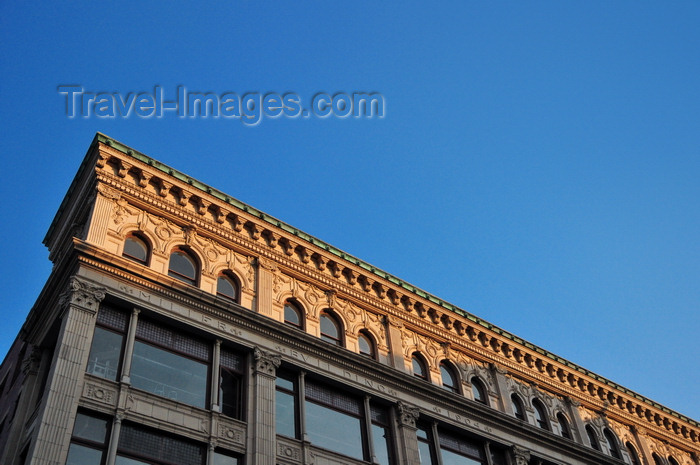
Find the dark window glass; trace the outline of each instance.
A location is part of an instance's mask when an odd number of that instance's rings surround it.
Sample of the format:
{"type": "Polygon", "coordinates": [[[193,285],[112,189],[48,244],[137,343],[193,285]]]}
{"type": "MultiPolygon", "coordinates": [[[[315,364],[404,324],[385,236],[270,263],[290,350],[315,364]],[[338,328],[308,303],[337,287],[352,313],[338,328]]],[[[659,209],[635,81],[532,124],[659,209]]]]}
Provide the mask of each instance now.
{"type": "Polygon", "coordinates": [[[314,445],[361,460],[365,458],[362,431],[363,422],[361,417],[362,405],[360,400],[344,393],[339,393],[327,386],[314,383],[308,381],[305,386],[306,391],[305,416],[306,432],[314,445]]]}
{"type": "Polygon", "coordinates": [[[639,457],[636,450],[633,445],[629,442],[627,442],[626,445],[632,464],[633,465],[641,465],[639,457]]]}
{"type": "Polygon", "coordinates": [[[284,310],[284,321],[285,323],[296,327],[302,329],[303,327],[301,313],[297,305],[289,301],[285,303],[284,310]]]}
{"type": "Polygon", "coordinates": [[[434,462],[431,436],[427,428],[418,427],[417,431],[418,443],[419,450],[420,464],[423,465],[432,465],[436,462],[434,462]]]}
{"type": "Polygon", "coordinates": [[[412,357],[412,367],[414,376],[423,379],[427,380],[428,378],[426,366],[424,362],[418,353],[414,353],[412,357]]]}
{"type": "Polygon", "coordinates": [[[103,454],[102,450],[71,442],[68,454],[66,465],[101,465],[103,454]]]}
{"type": "Polygon", "coordinates": [[[232,455],[227,454],[219,451],[214,451],[212,457],[212,465],[238,465],[239,463],[238,458],[232,455]]]}
{"type": "Polygon", "coordinates": [[[103,459],[109,427],[108,421],[102,418],[92,416],[78,412],[74,424],[71,443],[69,449],[66,465],[100,465],[103,459]]]}
{"type": "Polygon", "coordinates": [[[516,394],[512,394],[511,399],[513,408],[513,412],[516,418],[525,422],[526,418],[522,403],[519,398],[516,394]]]}
{"type": "Polygon", "coordinates": [[[124,337],[120,334],[114,332],[97,326],[95,329],[87,367],[87,373],[115,381],[117,377],[124,337]]]}
{"type": "Polygon", "coordinates": [[[669,456],[668,459],[670,465],[679,465],[678,461],[677,461],[671,456],[669,456]]]}
{"type": "Polygon", "coordinates": [[[276,433],[282,435],[294,438],[298,437],[296,428],[297,396],[296,382],[289,377],[289,379],[278,375],[276,382],[276,400],[275,404],[276,412],[276,433]]]}
{"type": "Polygon", "coordinates": [[[483,384],[478,378],[474,377],[471,381],[474,400],[483,404],[488,405],[488,402],[483,384]]]}
{"type": "Polygon", "coordinates": [[[240,356],[226,349],[222,349],[220,357],[219,401],[221,405],[221,412],[225,415],[239,419],[241,418],[242,387],[242,361],[240,356]]]}
{"type": "Polygon", "coordinates": [[[375,346],[373,341],[369,335],[365,331],[361,331],[358,335],[358,342],[360,354],[367,356],[371,358],[375,358],[375,346]]]}
{"type": "Polygon", "coordinates": [[[592,448],[596,450],[600,450],[600,446],[598,442],[597,435],[589,424],[585,428],[590,443],[592,448]]]}
{"type": "Polygon", "coordinates": [[[168,275],[189,284],[196,285],[197,271],[197,267],[193,258],[185,252],[181,250],[175,250],[170,256],[168,271],[168,275]]]}
{"type": "Polygon", "coordinates": [[[568,422],[567,420],[562,413],[558,413],[557,415],[557,419],[559,423],[562,437],[566,438],[567,439],[572,439],[572,438],[568,422]]]}
{"type": "Polygon", "coordinates": [[[131,374],[132,387],[146,391],[200,408],[206,408],[206,402],[208,371],[208,365],[199,361],[191,359],[137,340],[134,345],[131,374]]]}
{"type": "Polygon", "coordinates": [[[225,275],[220,275],[217,280],[217,295],[230,299],[237,302],[238,296],[238,287],[232,278],[225,275]]]}
{"type": "Polygon", "coordinates": [[[546,430],[549,430],[549,422],[548,424],[546,409],[538,399],[534,399],[532,403],[535,411],[535,417],[538,428],[539,427],[546,430]]]}
{"type": "Polygon", "coordinates": [[[655,453],[654,454],[653,452],[652,457],[655,463],[655,465],[664,465],[664,463],[662,459],[655,453]]]}
{"type": "Polygon", "coordinates": [[[440,430],[439,435],[440,452],[443,465],[468,465],[477,464],[481,465],[484,458],[484,454],[481,445],[471,441],[463,437],[440,430]]]}
{"type": "Polygon", "coordinates": [[[145,462],[122,456],[117,456],[116,458],[115,465],[152,465],[148,462],[145,462]]]}
{"type": "Polygon", "coordinates": [[[125,239],[123,251],[123,256],[139,263],[147,264],[148,258],[148,247],[145,242],[141,239],[135,236],[130,236],[125,239]]]}
{"type": "Polygon", "coordinates": [[[443,388],[447,390],[456,393],[460,392],[457,383],[457,378],[454,371],[451,366],[448,365],[447,362],[443,362],[440,364],[440,368],[443,388]]]}
{"type": "Polygon", "coordinates": [[[617,444],[617,440],[613,434],[607,427],[604,431],[604,435],[609,447],[610,455],[615,458],[621,459],[622,457],[619,449],[617,444]]]}
{"type": "MultiPolygon", "coordinates": [[[[157,431],[130,424],[123,424],[119,439],[118,454],[123,457],[131,456],[146,459],[148,463],[188,465],[203,465],[205,457],[205,448],[196,443],[170,436],[166,436],[157,431]]],[[[123,460],[117,463],[130,464],[135,462],[123,460]]],[[[137,461],[136,463],[145,463],[137,461]]]]}
{"type": "Polygon", "coordinates": [[[376,461],[380,465],[390,465],[392,462],[392,449],[391,430],[389,426],[389,417],[388,413],[385,409],[372,405],[371,408],[371,430],[376,461]]]}
{"type": "Polygon", "coordinates": [[[342,345],[341,336],[340,326],[335,317],[323,311],[320,316],[320,321],[321,339],[327,342],[340,346],[342,345]]]}

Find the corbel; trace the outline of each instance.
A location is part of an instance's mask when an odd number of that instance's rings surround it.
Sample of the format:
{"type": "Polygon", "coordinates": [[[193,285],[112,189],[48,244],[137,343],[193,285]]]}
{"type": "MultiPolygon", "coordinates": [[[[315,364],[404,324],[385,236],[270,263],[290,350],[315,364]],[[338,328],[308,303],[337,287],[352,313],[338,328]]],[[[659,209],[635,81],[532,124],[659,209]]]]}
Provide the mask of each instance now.
{"type": "Polygon", "coordinates": [[[138,185],[143,188],[146,187],[149,181],[152,177],[152,174],[145,171],[146,170],[141,170],[139,174],[139,176],[138,185]]]}
{"type": "Polygon", "coordinates": [[[218,207],[216,211],[216,222],[220,224],[223,224],[229,212],[225,209],[218,207]]]}
{"type": "Polygon", "coordinates": [[[299,245],[289,239],[285,239],[282,243],[282,245],[284,249],[285,254],[288,256],[292,256],[297,245],[299,245]]]}
{"type": "Polygon", "coordinates": [[[162,179],[161,178],[160,183],[159,195],[164,198],[167,196],[173,186],[173,184],[162,179]]]}
{"type": "Polygon", "coordinates": [[[127,162],[123,160],[120,160],[119,168],[117,173],[119,177],[124,178],[125,178],[128,172],[132,167],[134,165],[132,165],[127,162]]]}
{"type": "Polygon", "coordinates": [[[178,204],[181,206],[186,206],[192,194],[184,189],[180,189],[178,199],[178,204]]]}
{"type": "Polygon", "coordinates": [[[245,224],[245,220],[239,215],[235,215],[232,224],[234,231],[239,232],[243,230],[245,224]]]}
{"type": "Polygon", "coordinates": [[[197,206],[197,213],[201,215],[207,214],[206,213],[208,208],[210,204],[212,203],[200,197],[197,206]]]}
{"type": "Polygon", "coordinates": [[[307,264],[310,262],[311,256],[311,251],[305,247],[303,246],[299,246],[298,248],[299,256],[302,262],[302,263],[307,264]]]}
{"type": "Polygon", "coordinates": [[[400,296],[395,290],[391,289],[387,292],[387,294],[392,304],[396,306],[400,304],[401,300],[400,296]]]}
{"type": "Polygon", "coordinates": [[[327,259],[323,256],[321,254],[315,253],[311,256],[316,263],[317,267],[320,271],[324,271],[327,267],[327,259]]]}
{"type": "Polygon", "coordinates": [[[276,248],[279,242],[279,240],[281,236],[280,235],[269,230],[266,230],[266,233],[268,244],[272,249],[276,248]]]}
{"type": "Polygon", "coordinates": [[[374,280],[363,275],[362,275],[359,280],[362,287],[365,292],[369,292],[372,288],[372,286],[374,282],[374,280]]]}
{"type": "Polygon", "coordinates": [[[253,222],[247,222],[246,225],[247,226],[251,236],[251,238],[257,241],[261,236],[262,232],[264,229],[263,227],[253,222]]]}
{"type": "Polygon", "coordinates": [[[385,286],[378,282],[375,282],[373,286],[374,289],[377,295],[380,299],[384,299],[386,297],[387,289],[385,286]]]}
{"type": "Polygon", "coordinates": [[[344,267],[335,261],[330,261],[329,264],[329,268],[334,278],[339,278],[342,276],[344,267]]]}
{"type": "Polygon", "coordinates": [[[353,270],[347,267],[344,271],[347,280],[350,285],[354,285],[357,283],[358,279],[358,274],[353,270]]]}

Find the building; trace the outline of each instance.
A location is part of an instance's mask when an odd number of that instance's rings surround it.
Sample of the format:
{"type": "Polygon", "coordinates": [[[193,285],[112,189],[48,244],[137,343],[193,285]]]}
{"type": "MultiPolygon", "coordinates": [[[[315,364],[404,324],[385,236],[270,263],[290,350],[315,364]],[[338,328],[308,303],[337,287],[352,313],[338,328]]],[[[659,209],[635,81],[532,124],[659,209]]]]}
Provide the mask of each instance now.
{"type": "Polygon", "coordinates": [[[699,423],[557,356],[191,178],[99,133],[92,143],[44,240],[55,268],[0,368],[0,463],[7,465],[137,465],[298,465],[454,465],[595,464],[700,465],[699,423]]]}

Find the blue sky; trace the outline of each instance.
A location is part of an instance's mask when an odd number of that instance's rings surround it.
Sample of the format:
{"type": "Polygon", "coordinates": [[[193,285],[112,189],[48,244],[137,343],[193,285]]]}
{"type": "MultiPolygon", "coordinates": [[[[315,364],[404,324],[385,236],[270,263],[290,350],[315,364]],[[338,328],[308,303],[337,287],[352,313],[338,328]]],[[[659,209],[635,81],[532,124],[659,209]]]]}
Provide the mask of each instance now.
{"type": "Polygon", "coordinates": [[[693,418],[700,419],[698,348],[700,317],[700,2],[445,2],[433,7],[419,2],[295,2],[284,5],[265,2],[73,2],[38,6],[9,1],[0,3],[0,111],[4,210],[1,230],[8,245],[0,249],[3,299],[0,353],[5,354],[52,268],[41,240],[95,132],[100,131],[553,352],[693,418]],[[77,84],[92,92],[150,92],[159,84],[170,97],[179,85],[200,92],[297,92],[306,103],[318,92],[380,92],[386,101],[385,118],[277,118],[249,127],[235,119],[191,118],[67,118],[58,85],[77,84]]]}

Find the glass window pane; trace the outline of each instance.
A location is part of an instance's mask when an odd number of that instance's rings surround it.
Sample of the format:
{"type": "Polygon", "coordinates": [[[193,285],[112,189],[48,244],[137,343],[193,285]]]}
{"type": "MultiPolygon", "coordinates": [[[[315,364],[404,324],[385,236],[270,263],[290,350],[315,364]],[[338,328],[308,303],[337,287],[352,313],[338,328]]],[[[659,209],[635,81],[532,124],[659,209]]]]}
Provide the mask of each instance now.
{"type": "Polygon", "coordinates": [[[374,450],[374,455],[379,465],[390,465],[390,454],[391,440],[388,428],[373,424],[372,427],[372,434],[374,450]]]}
{"type": "Polygon", "coordinates": [[[121,356],[123,336],[108,330],[96,326],[86,372],[91,374],[115,381],[117,378],[117,372],[121,356]]]}
{"type": "Polygon", "coordinates": [[[286,304],[284,308],[284,317],[285,323],[300,327],[301,323],[300,316],[297,310],[291,304],[286,304]]]}
{"type": "Polygon", "coordinates": [[[84,414],[78,413],[75,422],[73,430],[73,436],[100,444],[104,444],[106,441],[106,437],[108,425],[107,420],[90,416],[84,414]]]}
{"type": "Polygon", "coordinates": [[[101,463],[103,451],[87,447],[79,444],[71,443],[68,454],[66,465],[100,465],[101,463]]]}
{"type": "Polygon", "coordinates": [[[419,441],[418,445],[419,447],[419,451],[420,461],[421,465],[432,465],[432,462],[430,450],[430,445],[425,442],[419,441]]]}
{"type": "Polygon", "coordinates": [[[240,390],[240,381],[238,376],[229,370],[222,368],[221,371],[219,397],[221,405],[221,410],[223,414],[234,418],[239,418],[240,390]]]}
{"type": "Polygon", "coordinates": [[[361,428],[361,419],[332,410],[308,401],[305,406],[306,412],[306,429],[312,444],[336,452],[358,459],[363,461],[363,446],[361,428]]]}
{"type": "Polygon", "coordinates": [[[212,465],[238,465],[238,459],[235,457],[227,455],[217,452],[213,452],[212,459],[212,465]]]}
{"type": "Polygon", "coordinates": [[[330,316],[325,314],[321,314],[320,318],[321,338],[326,341],[338,345],[340,344],[339,330],[336,323],[330,316]]]}
{"type": "Polygon", "coordinates": [[[424,367],[423,363],[419,360],[417,356],[414,355],[412,358],[412,362],[413,372],[415,376],[422,378],[426,378],[425,370],[424,367]]]}
{"type": "Polygon", "coordinates": [[[132,387],[141,389],[197,407],[205,408],[206,404],[208,369],[207,365],[138,341],[135,341],[131,375],[132,387]]]}
{"type": "Polygon", "coordinates": [[[192,284],[196,279],[196,268],[194,263],[188,255],[180,251],[175,251],[170,255],[168,275],[192,284]]]}
{"type": "Polygon", "coordinates": [[[450,391],[455,392],[457,391],[457,385],[454,376],[452,372],[445,364],[441,364],[440,367],[442,382],[444,388],[450,391]]]}
{"type": "Polygon", "coordinates": [[[466,457],[445,449],[441,449],[442,465],[481,465],[483,462],[476,460],[466,457]]]}
{"type": "Polygon", "coordinates": [[[121,456],[117,456],[116,458],[115,465],[151,465],[146,462],[144,462],[129,458],[121,456]]]}
{"type": "Polygon", "coordinates": [[[366,355],[372,357],[374,356],[373,344],[369,337],[363,333],[359,333],[358,338],[358,343],[361,354],[366,355]]]}
{"type": "Polygon", "coordinates": [[[295,399],[293,395],[285,392],[278,391],[276,393],[276,401],[275,405],[276,411],[276,433],[285,436],[294,438],[296,437],[295,406],[295,399]]]}
{"type": "Polygon", "coordinates": [[[233,300],[236,300],[237,296],[236,290],[233,284],[230,279],[224,276],[219,276],[217,282],[217,294],[223,296],[227,297],[233,300]]]}
{"type": "Polygon", "coordinates": [[[135,260],[142,263],[146,263],[148,257],[148,253],[146,245],[140,239],[133,237],[129,237],[125,240],[123,252],[123,255],[127,257],[135,260]]]}

